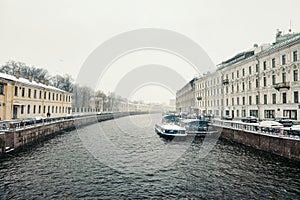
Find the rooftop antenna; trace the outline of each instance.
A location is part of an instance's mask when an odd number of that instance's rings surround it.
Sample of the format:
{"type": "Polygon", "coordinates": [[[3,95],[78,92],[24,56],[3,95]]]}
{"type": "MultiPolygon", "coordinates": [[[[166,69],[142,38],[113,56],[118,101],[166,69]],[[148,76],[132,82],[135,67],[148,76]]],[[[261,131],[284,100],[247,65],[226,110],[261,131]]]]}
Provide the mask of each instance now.
{"type": "Polygon", "coordinates": [[[291,27],[291,18],[290,21],[290,25],[289,32],[290,34],[292,30],[291,27]]]}

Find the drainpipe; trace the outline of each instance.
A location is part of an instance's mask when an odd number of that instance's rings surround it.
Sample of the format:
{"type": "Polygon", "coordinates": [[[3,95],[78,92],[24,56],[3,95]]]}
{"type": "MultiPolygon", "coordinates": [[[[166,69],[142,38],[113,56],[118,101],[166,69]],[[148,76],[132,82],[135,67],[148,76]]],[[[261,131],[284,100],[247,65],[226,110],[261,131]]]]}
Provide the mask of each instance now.
{"type": "Polygon", "coordinates": [[[260,115],[261,111],[260,113],[261,109],[261,104],[260,89],[260,62],[257,56],[255,58],[257,62],[258,68],[258,88],[257,92],[258,96],[258,105],[257,103],[258,111],[258,120],[262,119],[261,118],[260,115]]]}
{"type": "MultiPolygon", "coordinates": [[[[12,85],[11,93],[12,91],[11,96],[12,94],[11,102],[11,110],[12,116],[10,118],[12,119],[13,118],[14,110],[14,98],[15,90],[16,82],[15,80],[13,84],[12,85]]],[[[6,90],[6,94],[8,94],[7,91],[8,93],[8,86],[7,84],[6,90]]],[[[7,96],[9,95],[5,95],[7,96]]],[[[9,97],[5,97],[7,98],[9,97]]],[[[6,113],[5,114],[6,116],[6,113]]]]}

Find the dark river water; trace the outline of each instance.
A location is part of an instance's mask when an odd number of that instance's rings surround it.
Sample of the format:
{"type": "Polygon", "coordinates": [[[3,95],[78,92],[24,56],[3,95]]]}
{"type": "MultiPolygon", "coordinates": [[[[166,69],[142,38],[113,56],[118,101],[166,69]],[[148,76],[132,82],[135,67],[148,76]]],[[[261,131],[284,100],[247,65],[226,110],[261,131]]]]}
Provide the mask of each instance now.
{"type": "Polygon", "coordinates": [[[161,119],[161,115],[142,115],[121,118],[92,125],[73,131],[64,133],[37,145],[29,150],[21,152],[15,155],[10,155],[0,161],[0,199],[140,199],[144,198],[163,199],[300,199],[300,168],[299,163],[292,162],[238,145],[222,141],[216,138],[196,138],[192,143],[190,140],[169,142],[162,139],[154,132],[154,124],[161,119]]]}

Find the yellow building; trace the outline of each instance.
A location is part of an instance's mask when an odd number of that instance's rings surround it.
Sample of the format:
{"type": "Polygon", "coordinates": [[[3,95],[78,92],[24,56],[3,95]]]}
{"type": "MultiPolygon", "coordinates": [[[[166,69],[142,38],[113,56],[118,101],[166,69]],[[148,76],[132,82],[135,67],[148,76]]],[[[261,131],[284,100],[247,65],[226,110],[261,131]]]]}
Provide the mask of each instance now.
{"type": "Polygon", "coordinates": [[[50,114],[50,117],[62,117],[71,114],[72,94],[49,85],[48,86],[48,81],[42,82],[37,81],[39,80],[32,80],[32,78],[26,79],[16,76],[0,73],[0,120],[22,119],[26,118],[43,117],[43,118],[50,114]]]}

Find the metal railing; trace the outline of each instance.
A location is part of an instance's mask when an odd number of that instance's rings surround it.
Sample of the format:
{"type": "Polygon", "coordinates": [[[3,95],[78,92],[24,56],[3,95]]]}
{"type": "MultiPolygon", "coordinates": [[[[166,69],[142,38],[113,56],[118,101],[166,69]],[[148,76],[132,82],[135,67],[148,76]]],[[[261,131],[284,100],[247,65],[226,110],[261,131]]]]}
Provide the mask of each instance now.
{"type": "Polygon", "coordinates": [[[279,137],[289,139],[293,139],[300,140],[300,128],[296,128],[290,127],[291,128],[268,126],[263,126],[257,123],[249,123],[234,121],[225,120],[213,119],[212,121],[212,125],[217,127],[226,128],[234,130],[238,130],[246,132],[249,132],[257,134],[267,135],[275,137],[279,137]]]}

